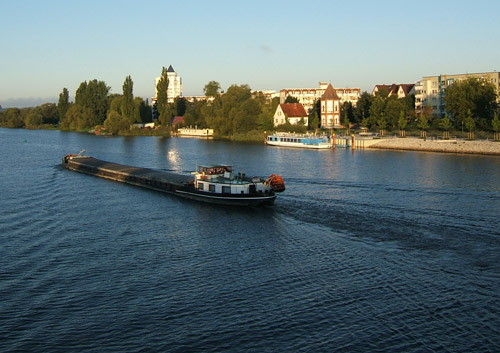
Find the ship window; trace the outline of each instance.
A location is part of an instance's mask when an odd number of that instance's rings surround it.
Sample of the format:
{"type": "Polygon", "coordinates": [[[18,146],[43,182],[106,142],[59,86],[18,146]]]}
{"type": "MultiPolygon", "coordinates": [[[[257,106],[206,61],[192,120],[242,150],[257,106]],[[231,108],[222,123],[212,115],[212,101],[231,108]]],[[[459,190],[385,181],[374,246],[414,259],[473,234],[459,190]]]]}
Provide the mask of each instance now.
{"type": "Polygon", "coordinates": [[[213,184],[209,184],[209,191],[211,192],[215,192],[215,185],[213,184]]]}
{"type": "Polygon", "coordinates": [[[226,193],[230,194],[231,192],[231,187],[229,186],[222,186],[222,193],[226,193]]]}
{"type": "Polygon", "coordinates": [[[198,189],[200,190],[204,190],[204,184],[200,182],[199,184],[198,182],[198,189]]]}

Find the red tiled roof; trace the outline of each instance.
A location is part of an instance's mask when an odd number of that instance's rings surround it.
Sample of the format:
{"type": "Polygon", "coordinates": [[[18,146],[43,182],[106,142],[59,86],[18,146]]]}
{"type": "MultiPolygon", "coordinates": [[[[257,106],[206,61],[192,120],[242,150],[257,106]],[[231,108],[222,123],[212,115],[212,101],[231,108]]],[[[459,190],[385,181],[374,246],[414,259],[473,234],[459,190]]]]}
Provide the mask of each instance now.
{"type": "Polygon", "coordinates": [[[302,104],[298,103],[287,103],[285,104],[280,104],[280,106],[284,114],[288,117],[307,117],[307,114],[302,104]]]}
{"type": "Polygon", "coordinates": [[[330,82],[321,99],[321,100],[328,99],[340,100],[340,99],[330,82]]]}
{"type": "Polygon", "coordinates": [[[172,121],[172,125],[174,125],[179,124],[184,122],[184,117],[182,116],[175,116],[172,121]]]}
{"type": "Polygon", "coordinates": [[[411,90],[413,89],[414,85],[415,84],[401,84],[400,86],[405,94],[406,95],[408,95],[411,90]]]}

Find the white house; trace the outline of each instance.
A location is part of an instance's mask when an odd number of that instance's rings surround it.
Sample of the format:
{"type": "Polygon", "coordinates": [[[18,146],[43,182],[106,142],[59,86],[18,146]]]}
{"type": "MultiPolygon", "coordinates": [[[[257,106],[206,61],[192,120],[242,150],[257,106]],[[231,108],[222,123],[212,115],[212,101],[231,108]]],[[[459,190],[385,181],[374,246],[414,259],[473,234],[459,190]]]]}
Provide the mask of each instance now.
{"type": "Polygon", "coordinates": [[[274,115],[273,122],[274,120],[274,126],[285,124],[287,121],[291,123],[289,124],[295,125],[300,123],[302,118],[305,126],[309,125],[308,124],[308,116],[302,104],[298,103],[288,103],[286,104],[279,104],[274,115]]]}

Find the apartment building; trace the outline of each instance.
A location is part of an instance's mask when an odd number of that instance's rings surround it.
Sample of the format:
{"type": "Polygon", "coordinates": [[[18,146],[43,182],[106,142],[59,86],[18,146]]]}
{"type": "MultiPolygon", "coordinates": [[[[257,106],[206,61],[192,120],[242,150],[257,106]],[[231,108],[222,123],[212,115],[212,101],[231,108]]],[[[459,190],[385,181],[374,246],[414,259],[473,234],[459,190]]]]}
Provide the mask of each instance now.
{"type": "Polygon", "coordinates": [[[497,92],[500,92],[500,72],[489,72],[487,73],[461,74],[429,76],[423,77],[415,86],[415,108],[417,112],[421,111],[426,108],[431,109],[434,116],[440,117],[444,115],[444,101],[445,89],[454,83],[463,80],[473,77],[474,78],[484,79],[491,82],[495,85],[497,92]]]}
{"type": "MultiPolygon", "coordinates": [[[[324,94],[329,84],[328,82],[319,82],[318,88],[293,88],[284,89],[280,90],[280,103],[284,103],[288,96],[292,96],[298,99],[303,106],[308,113],[313,107],[315,102],[320,99],[324,94]]],[[[361,93],[361,88],[338,88],[334,91],[340,99],[341,105],[345,102],[351,102],[355,106],[360,97],[361,93]]]]}
{"type": "MultiPolygon", "coordinates": [[[[167,70],[167,76],[169,82],[167,92],[167,99],[168,103],[173,103],[176,97],[182,97],[182,81],[181,77],[177,75],[171,64],[167,70]]],[[[161,77],[155,77],[155,97],[157,97],[157,92],[156,88],[161,77]]]]}

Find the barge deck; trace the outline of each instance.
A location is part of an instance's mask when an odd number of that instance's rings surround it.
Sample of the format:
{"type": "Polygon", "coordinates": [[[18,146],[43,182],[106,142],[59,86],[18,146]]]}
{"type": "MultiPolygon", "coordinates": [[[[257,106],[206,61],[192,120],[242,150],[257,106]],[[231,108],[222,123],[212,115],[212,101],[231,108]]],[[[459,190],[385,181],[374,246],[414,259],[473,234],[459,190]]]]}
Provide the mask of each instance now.
{"type": "Polygon", "coordinates": [[[255,177],[251,178],[244,177],[244,175],[233,177],[230,166],[199,167],[200,170],[189,175],[178,174],[154,169],[137,167],[105,161],[88,156],[76,155],[68,155],[62,158],[62,166],[67,169],[112,180],[171,194],[182,197],[210,203],[235,206],[259,206],[272,205],[276,197],[275,192],[283,192],[285,188],[282,178],[274,174],[265,179],[255,177]]]}
{"type": "Polygon", "coordinates": [[[76,171],[108,179],[155,190],[170,193],[174,193],[179,188],[187,186],[194,183],[193,176],[172,173],[146,168],[135,167],[116,163],[108,162],[88,156],[71,156],[71,158],[63,157],[63,166],[70,170],[76,171]]]}

